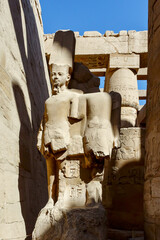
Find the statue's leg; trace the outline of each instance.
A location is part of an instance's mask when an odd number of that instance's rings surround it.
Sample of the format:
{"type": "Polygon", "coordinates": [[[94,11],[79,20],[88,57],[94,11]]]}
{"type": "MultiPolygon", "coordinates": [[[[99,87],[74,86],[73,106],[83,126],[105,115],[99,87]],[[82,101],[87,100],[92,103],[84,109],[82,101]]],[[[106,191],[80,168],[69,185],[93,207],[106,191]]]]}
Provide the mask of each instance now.
{"type": "Polygon", "coordinates": [[[49,199],[53,199],[54,203],[56,200],[56,180],[55,182],[56,176],[56,161],[51,153],[50,155],[46,157],[47,172],[48,184],[48,191],[49,199]]]}

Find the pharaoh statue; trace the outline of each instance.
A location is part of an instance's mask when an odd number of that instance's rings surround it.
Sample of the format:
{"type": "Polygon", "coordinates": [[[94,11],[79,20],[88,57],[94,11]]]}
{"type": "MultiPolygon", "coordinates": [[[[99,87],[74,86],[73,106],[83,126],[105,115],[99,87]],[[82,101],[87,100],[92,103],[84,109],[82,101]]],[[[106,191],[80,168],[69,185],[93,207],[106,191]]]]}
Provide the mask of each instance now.
{"type": "MultiPolygon", "coordinates": [[[[90,208],[91,209],[102,201],[102,184],[104,172],[104,167],[105,161],[109,161],[113,148],[118,146],[119,142],[120,102],[119,94],[113,93],[100,92],[84,93],[79,89],[69,89],[68,85],[71,80],[71,72],[74,77],[73,58],[66,58],[66,45],[64,50],[62,42],[58,45],[61,51],[56,51],[57,56],[59,53],[65,52],[65,61],[59,60],[52,63],[50,67],[50,72],[53,95],[45,101],[45,111],[38,139],[38,148],[45,157],[47,165],[49,200],[45,208],[50,210],[53,219],[56,215],[56,209],[67,209],[67,211],[74,209],[90,208]]],[[[36,236],[38,235],[37,224],[36,225],[33,239],[44,239],[36,236]]],[[[80,64],[81,71],[89,71],[85,74],[91,75],[90,71],[80,64]]],[[[64,34],[57,32],[58,37],[66,35],[66,31],[64,34]]],[[[69,35],[74,36],[69,30],[69,35]]],[[[93,75],[90,79],[95,80],[93,75]]],[[[69,51],[71,55],[73,51],[69,51]]],[[[74,87],[76,85],[74,80],[74,87]]],[[[39,234],[41,237],[43,234],[39,234]]],[[[56,45],[57,48],[57,40],[56,45]]]]}

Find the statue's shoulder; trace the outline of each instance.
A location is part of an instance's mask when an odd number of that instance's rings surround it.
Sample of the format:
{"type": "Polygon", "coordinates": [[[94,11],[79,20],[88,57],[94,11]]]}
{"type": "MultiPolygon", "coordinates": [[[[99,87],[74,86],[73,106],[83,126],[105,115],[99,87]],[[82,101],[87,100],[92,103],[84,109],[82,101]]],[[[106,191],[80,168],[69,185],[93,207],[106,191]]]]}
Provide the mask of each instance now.
{"type": "Polygon", "coordinates": [[[55,100],[55,95],[52,95],[52,96],[47,99],[46,98],[45,104],[47,104],[55,100]]]}
{"type": "Polygon", "coordinates": [[[68,89],[68,92],[71,94],[83,94],[83,91],[78,89],[73,89],[75,88],[71,89],[68,89]]]}
{"type": "Polygon", "coordinates": [[[95,93],[89,93],[85,94],[86,98],[89,99],[96,99],[94,100],[99,99],[104,99],[108,100],[106,99],[111,100],[111,97],[109,93],[105,92],[97,92],[95,93]]]}

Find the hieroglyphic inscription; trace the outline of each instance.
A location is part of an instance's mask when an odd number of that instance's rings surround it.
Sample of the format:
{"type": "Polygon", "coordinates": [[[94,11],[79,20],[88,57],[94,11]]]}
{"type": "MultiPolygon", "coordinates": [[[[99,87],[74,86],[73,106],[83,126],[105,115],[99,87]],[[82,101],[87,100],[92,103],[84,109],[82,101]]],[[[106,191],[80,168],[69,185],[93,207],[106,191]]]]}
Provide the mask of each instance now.
{"type": "Polygon", "coordinates": [[[114,167],[110,172],[110,174],[108,176],[108,183],[106,183],[110,185],[121,184],[143,184],[144,178],[144,167],[142,166],[139,166],[135,167],[125,167],[116,171],[114,171],[114,167]]]}

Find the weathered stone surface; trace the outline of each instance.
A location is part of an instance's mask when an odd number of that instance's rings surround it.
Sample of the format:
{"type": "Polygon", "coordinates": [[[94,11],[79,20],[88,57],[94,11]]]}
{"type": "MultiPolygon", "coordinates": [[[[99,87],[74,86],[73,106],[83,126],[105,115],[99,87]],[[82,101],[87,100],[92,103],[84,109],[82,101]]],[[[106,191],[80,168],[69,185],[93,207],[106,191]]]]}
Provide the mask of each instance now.
{"type": "Polygon", "coordinates": [[[148,72],[147,95],[146,118],[146,143],[145,174],[145,187],[145,193],[144,191],[146,201],[144,206],[145,222],[145,236],[147,240],[156,239],[160,239],[159,232],[160,207],[159,203],[160,199],[158,183],[160,174],[160,162],[159,158],[160,146],[160,136],[159,132],[160,120],[159,116],[160,106],[159,102],[160,90],[159,79],[158,77],[160,73],[159,63],[160,59],[160,27],[160,6],[159,1],[149,0],[149,31],[148,35],[149,41],[148,67],[148,72]],[[150,191],[147,191],[149,187],[150,191]]]}
{"type": "Polygon", "coordinates": [[[121,30],[119,33],[120,36],[124,36],[128,35],[126,30],[121,30]]]}
{"type": "Polygon", "coordinates": [[[6,224],[7,223],[0,224],[0,234],[2,235],[0,235],[2,239],[13,239],[13,235],[15,239],[21,239],[21,240],[25,238],[26,236],[26,231],[25,227],[24,222],[12,222],[14,223],[6,224]]]}
{"type": "Polygon", "coordinates": [[[1,21],[0,30],[0,40],[1,44],[0,51],[0,123],[1,128],[0,143],[0,180],[1,184],[0,191],[0,239],[25,239],[27,235],[31,234],[39,211],[44,205],[47,198],[45,163],[43,158],[38,152],[36,146],[36,137],[39,125],[44,109],[43,105],[50,92],[50,85],[44,50],[42,24],[40,13],[40,6],[38,0],[27,1],[12,1],[1,1],[0,6],[0,17],[1,21]]]}
{"type": "Polygon", "coordinates": [[[54,63],[54,64],[61,65],[68,65],[71,69],[72,72],[73,66],[73,57],[75,44],[75,40],[74,33],[71,31],[63,31],[59,30],[54,36],[54,38],[52,44],[52,49],[49,60],[49,66],[54,63]]]}
{"type": "Polygon", "coordinates": [[[120,93],[122,98],[122,106],[128,106],[136,108],[139,104],[138,97],[138,91],[136,75],[129,69],[122,68],[115,71],[108,73],[106,73],[107,82],[105,87],[105,91],[110,92],[110,91],[114,91],[120,93]]]}
{"type": "Polygon", "coordinates": [[[131,127],[133,128],[121,128],[120,133],[120,139],[121,145],[119,149],[113,151],[112,158],[110,163],[106,162],[105,165],[104,181],[103,186],[103,203],[107,210],[108,216],[109,226],[113,228],[124,229],[135,229],[143,230],[143,193],[144,171],[144,163],[145,151],[144,149],[145,133],[144,129],[131,127]]]}
{"type": "Polygon", "coordinates": [[[114,35],[114,32],[112,31],[106,31],[104,35],[106,37],[108,37],[114,35]]]}
{"type": "Polygon", "coordinates": [[[146,68],[140,68],[137,73],[137,80],[147,80],[148,78],[148,69],[146,68]]]}
{"type": "Polygon", "coordinates": [[[139,55],[133,54],[110,54],[109,60],[109,63],[108,68],[109,66],[110,70],[112,70],[116,68],[124,68],[139,69],[140,65],[140,59],[139,55]]]}
{"type": "MultiPolygon", "coordinates": [[[[122,31],[118,34],[113,33],[113,31],[106,31],[106,32],[103,37],[94,37],[96,36],[85,37],[77,36],[76,38],[75,61],[77,62],[81,62],[85,65],[90,69],[99,68],[105,68],[108,64],[108,55],[111,54],[116,53],[125,54],[129,54],[133,53],[140,54],[140,59],[141,67],[145,68],[146,66],[147,68],[147,51],[148,53],[147,44],[147,40],[148,40],[146,31],[142,32],[140,32],[132,31],[127,34],[126,35],[126,31],[122,31]]],[[[51,55],[50,54],[52,50],[53,39],[52,35],[46,35],[45,40],[45,51],[47,55],[51,55]]]]}
{"type": "Polygon", "coordinates": [[[138,231],[132,230],[132,231],[113,229],[108,229],[108,239],[119,240],[130,240],[128,239],[135,240],[133,239],[138,240],[144,240],[144,232],[142,231],[138,231]]]}
{"type": "Polygon", "coordinates": [[[75,37],[80,37],[80,36],[79,32],[74,32],[75,37]]]}
{"type": "Polygon", "coordinates": [[[151,181],[151,196],[154,198],[160,198],[160,187],[159,189],[160,183],[160,177],[155,177],[157,178],[153,178],[151,181]]]}
{"type": "Polygon", "coordinates": [[[137,110],[135,108],[131,107],[122,107],[121,110],[121,126],[122,128],[129,127],[135,127],[136,123],[137,115],[137,110]]]}
{"type": "Polygon", "coordinates": [[[129,39],[128,38],[129,46],[129,52],[140,53],[147,52],[148,50],[148,31],[137,32],[135,31],[128,31],[129,39]]]}
{"type": "Polygon", "coordinates": [[[98,205],[93,208],[76,208],[69,211],[60,210],[56,210],[56,206],[54,209],[43,209],[40,214],[39,218],[39,222],[37,222],[36,227],[33,234],[33,240],[48,240],[56,238],[58,240],[77,240],[81,239],[86,240],[94,240],[96,235],[97,240],[107,240],[106,222],[107,224],[105,209],[100,205],[98,205]]]}
{"type": "Polygon", "coordinates": [[[142,100],[146,99],[147,94],[147,90],[138,90],[139,99],[142,100]]]}
{"type": "Polygon", "coordinates": [[[128,36],[120,36],[118,37],[110,36],[108,37],[96,37],[78,38],[76,40],[76,44],[75,55],[87,55],[102,54],[121,53],[128,53],[128,36]]]}
{"type": "Polygon", "coordinates": [[[109,92],[114,91],[120,94],[122,99],[121,116],[121,127],[128,127],[135,126],[137,117],[137,110],[139,103],[138,93],[137,80],[136,74],[131,70],[127,68],[119,68],[121,69],[116,68],[116,69],[112,71],[109,69],[107,70],[106,75],[104,91],[109,92]]]}
{"type": "Polygon", "coordinates": [[[84,31],[83,37],[100,37],[103,35],[97,31],[86,31],[85,33],[84,31]]]}
{"type": "Polygon", "coordinates": [[[10,224],[14,222],[23,222],[23,217],[21,211],[21,206],[20,202],[15,203],[7,204],[6,203],[5,210],[5,219],[7,224],[10,224]]]}

